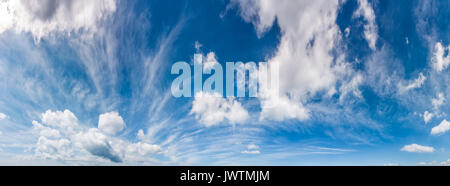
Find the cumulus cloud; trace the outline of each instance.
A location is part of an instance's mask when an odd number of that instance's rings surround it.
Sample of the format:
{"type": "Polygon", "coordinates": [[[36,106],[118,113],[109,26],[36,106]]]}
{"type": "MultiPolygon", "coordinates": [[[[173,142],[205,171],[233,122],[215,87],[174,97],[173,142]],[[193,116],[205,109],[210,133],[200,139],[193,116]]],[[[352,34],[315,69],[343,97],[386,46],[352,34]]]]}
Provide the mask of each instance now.
{"type": "Polygon", "coordinates": [[[6,119],[7,117],[7,115],[3,113],[0,112],[0,120],[6,119]]]}
{"type": "Polygon", "coordinates": [[[12,29],[18,32],[29,32],[38,40],[43,37],[58,33],[69,34],[72,32],[84,31],[89,32],[96,32],[98,29],[98,23],[116,11],[116,0],[98,0],[94,1],[88,0],[2,0],[0,3],[0,34],[6,30],[12,29]]]}
{"type": "Polygon", "coordinates": [[[242,107],[241,103],[231,97],[226,99],[221,96],[220,94],[216,93],[199,92],[195,94],[195,98],[192,104],[191,114],[195,114],[195,116],[200,122],[206,126],[212,126],[225,120],[225,119],[232,124],[245,122],[249,117],[248,111],[242,107]]]}
{"type": "Polygon", "coordinates": [[[125,126],[125,123],[122,118],[119,114],[118,112],[110,112],[99,115],[98,128],[104,132],[112,135],[123,130],[125,126]]]}
{"type": "Polygon", "coordinates": [[[438,41],[435,45],[434,52],[432,58],[432,67],[438,72],[440,72],[444,70],[449,66],[450,62],[450,54],[449,56],[450,50],[450,45],[449,45],[446,47],[445,47],[439,42],[438,41]]]}
{"type": "Polygon", "coordinates": [[[358,8],[355,12],[353,16],[354,17],[360,17],[362,16],[367,22],[368,23],[364,25],[364,35],[369,45],[369,46],[372,50],[376,50],[376,44],[378,36],[377,31],[377,27],[375,19],[375,15],[374,11],[372,7],[367,0],[358,0],[359,7],[358,8]]]}
{"type": "Polygon", "coordinates": [[[67,139],[48,139],[48,138],[44,136],[40,136],[36,145],[36,149],[35,150],[36,156],[44,159],[61,160],[69,158],[72,156],[72,152],[71,142],[67,139]]]}
{"type": "Polygon", "coordinates": [[[448,122],[448,121],[444,119],[438,126],[432,128],[431,133],[433,135],[438,135],[446,133],[449,129],[450,131],[450,122],[448,122]]]}
{"type": "MultiPolygon", "coordinates": [[[[41,117],[42,123],[33,120],[33,133],[39,135],[35,148],[35,153],[36,157],[47,159],[67,160],[68,159],[83,159],[83,154],[88,154],[115,162],[132,161],[136,158],[142,158],[148,155],[161,152],[160,146],[143,142],[132,143],[126,140],[112,136],[115,133],[122,130],[125,126],[122,117],[116,112],[105,113],[99,116],[98,128],[87,128],[79,124],[77,117],[70,110],[60,111],[55,111],[47,110],[41,117]]],[[[143,134],[143,131],[139,130],[143,134]]]]}
{"type": "Polygon", "coordinates": [[[86,132],[77,134],[75,137],[76,141],[86,150],[93,155],[105,158],[110,160],[113,162],[122,162],[122,160],[118,154],[118,153],[113,150],[110,143],[111,143],[107,136],[99,131],[99,130],[95,128],[91,128],[86,132]]]}
{"type": "Polygon", "coordinates": [[[50,110],[47,110],[44,114],[43,112],[41,119],[43,123],[44,123],[48,126],[53,127],[62,131],[69,133],[73,133],[76,128],[79,127],[78,120],[76,116],[70,111],[68,110],[60,111],[56,111],[54,112],[50,110]]]}
{"type": "Polygon", "coordinates": [[[428,153],[435,152],[435,149],[432,147],[428,146],[424,146],[416,144],[413,144],[409,145],[405,145],[402,149],[401,147],[401,151],[411,152],[422,153],[428,153]]]}
{"type": "Polygon", "coordinates": [[[45,137],[53,138],[57,138],[61,137],[60,131],[49,127],[47,127],[36,121],[32,121],[33,128],[33,132],[34,131],[38,132],[39,135],[45,137]]]}
{"type": "MultiPolygon", "coordinates": [[[[304,120],[309,118],[309,111],[305,105],[307,99],[319,92],[326,92],[333,93],[336,88],[336,83],[344,74],[349,75],[351,73],[344,61],[335,59],[331,52],[336,47],[336,43],[341,39],[341,33],[339,28],[336,24],[337,11],[339,7],[339,1],[322,0],[314,1],[291,1],[287,0],[273,1],[256,1],[234,0],[231,2],[239,6],[239,12],[241,16],[245,21],[253,23],[257,31],[260,36],[266,32],[273,24],[276,19],[281,30],[282,36],[277,50],[272,58],[268,60],[268,63],[279,67],[280,80],[279,83],[279,94],[274,94],[263,92],[266,96],[260,96],[261,106],[261,118],[275,120],[279,121],[287,119],[291,119],[304,120]]],[[[352,83],[357,83],[358,78],[352,83]]]]}
{"type": "Polygon", "coordinates": [[[401,84],[399,84],[399,92],[401,93],[406,92],[412,89],[419,88],[423,85],[426,80],[426,77],[421,73],[420,73],[418,78],[411,82],[407,85],[406,86],[401,84]]]}

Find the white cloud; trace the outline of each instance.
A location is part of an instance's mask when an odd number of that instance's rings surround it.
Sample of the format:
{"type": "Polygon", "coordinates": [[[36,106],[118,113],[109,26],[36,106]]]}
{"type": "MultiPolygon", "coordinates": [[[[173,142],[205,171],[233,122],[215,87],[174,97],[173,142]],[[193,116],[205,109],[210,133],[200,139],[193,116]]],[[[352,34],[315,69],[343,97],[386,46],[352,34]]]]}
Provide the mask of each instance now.
{"type": "Polygon", "coordinates": [[[450,122],[448,122],[448,121],[444,119],[438,126],[432,128],[431,133],[433,135],[437,135],[442,134],[448,131],[449,129],[450,131],[450,122]]]}
{"type": "Polygon", "coordinates": [[[259,149],[259,146],[254,144],[251,144],[247,146],[247,149],[259,149]]]}
{"type": "MultiPolygon", "coordinates": [[[[133,161],[137,159],[143,160],[148,155],[161,152],[160,146],[143,142],[131,143],[129,141],[109,135],[122,130],[125,124],[117,112],[102,114],[99,118],[99,128],[87,128],[80,125],[76,116],[69,110],[53,112],[49,110],[42,114],[42,124],[37,121],[33,121],[33,133],[39,136],[35,149],[35,156],[39,158],[65,160],[90,159],[84,155],[89,154],[95,157],[99,157],[114,162],[133,161]]],[[[139,133],[144,133],[141,129],[139,133]]]]}
{"type": "Polygon", "coordinates": [[[110,112],[99,115],[98,128],[104,132],[112,135],[116,134],[118,132],[122,131],[125,127],[126,126],[125,123],[122,118],[119,114],[118,112],[110,112]]]}
{"type": "Polygon", "coordinates": [[[433,118],[434,114],[427,111],[425,111],[423,115],[423,116],[425,123],[427,123],[433,118]]]}
{"type": "Polygon", "coordinates": [[[48,127],[45,126],[36,121],[32,121],[33,129],[33,130],[38,132],[40,136],[51,138],[57,138],[61,137],[61,135],[59,131],[55,129],[48,127]]]}
{"type": "Polygon", "coordinates": [[[0,112],[0,120],[6,119],[8,116],[5,114],[0,112]]]}
{"type": "Polygon", "coordinates": [[[260,151],[258,150],[245,150],[240,153],[244,154],[260,154],[260,151]]]}
{"type": "Polygon", "coordinates": [[[96,32],[98,28],[98,23],[116,11],[116,0],[98,0],[94,1],[88,0],[2,0],[0,3],[0,34],[6,30],[13,29],[18,32],[29,32],[38,40],[43,37],[58,33],[69,34],[73,32],[83,31],[88,32],[96,32]]]}
{"type": "Polygon", "coordinates": [[[127,150],[128,152],[133,153],[137,153],[143,156],[147,155],[148,154],[160,153],[161,151],[161,147],[158,145],[154,145],[142,142],[139,142],[134,144],[128,145],[127,150]]]}
{"type": "Polygon", "coordinates": [[[300,121],[305,120],[309,118],[309,110],[305,108],[301,102],[296,103],[288,98],[287,96],[275,96],[271,95],[266,98],[262,98],[261,107],[262,110],[260,116],[260,120],[268,119],[276,121],[282,121],[288,119],[296,119],[300,121]]]}
{"type": "Polygon", "coordinates": [[[279,83],[280,87],[279,95],[263,92],[266,96],[260,97],[262,113],[260,118],[281,121],[287,119],[291,119],[304,120],[309,118],[308,111],[304,104],[308,98],[319,92],[332,92],[335,88],[336,83],[340,78],[342,74],[348,75],[348,70],[343,61],[335,60],[330,51],[335,48],[336,43],[341,39],[340,29],[336,24],[337,11],[339,7],[339,1],[335,0],[299,1],[282,0],[276,1],[256,1],[234,0],[232,3],[239,5],[241,17],[246,21],[254,24],[259,36],[263,34],[274,24],[275,17],[279,25],[282,35],[278,48],[274,56],[267,61],[271,64],[277,64],[279,68],[280,79],[279,83]]]}
{"type": "Polygon", "coordinates": [[[432,101],[433,106],[435,110],[438,110],[440,106],[444,103],[445,99],[443,94],[441,93],[440,92],[437,96],[437,98],[433,98],[432,101]]]}
{"type": "Polygon", "coordinates": [[[402,149],[401,147],[401,151],[411,152],[424,153],[430,153],[435,151],[436,150],[432,147],[428,146],[424,146],[416,144],[413,144],[409,145],[405,145],[402,149]]]}
{"type": "Polygon", "coordinates": [[[351,81],[342,85],[339,90],[340,90],[341,94],[340,96],[340,100],[342,103],[344,99],[349,93],[353,93],[354,96],[358,98],[362,98],[362,94],[360,90],[359,91],[359,87],[363,82],[363,76],[360,74],[356,74],[351,81]]]}
{"type": "Polygon", "coordinates": [[[450,62],[450,56],[448,53],[450,53],[450,45],[444,48],[444,46],[439,42],[438,41],[435,45],[434,52],[432,58],[432,67],[438,72],[440,72],[444,70],[449,66],[450,62]],[[446,52],[447,50],[447,55],[445,56],[444,56],[446,52]]]}
{"type": "Polygon", "coordinates": [[[75,139],[78,145],[81,145],[82,148],[86,150],[93,155],[105,158],[110,160],[113,162],[122,162],[122,159],[118,154],[111,146],[111,141],[108,136],[104,134],[97,129],[95,128],[91,128],[86,132],[82,133],[78,133],[75,137],[75,139]]]}
{"type": "Polygon", "coordinates": [[[192,104],[191,114],[195,114],[196,118],[203,124],[206,126],[212,126],[225,120],[226,119],[232,124],[245,122],[249,117],[248,111],[242,107],[241,103],[231,97],[226,99],[221,96],[220,94],[216,93],[198,92],[195,96],[195,98],[192,104]]]}
{"type": "Polygon", "coordinates": [[[417,165],[426,166],[449,166],[450,164],[450,159],[443,161],[440,162],[438,161],[425,162],[421,162],[417,163],[417,165]]]}
{"type": "Polygon", "coordinates": [[[445,166],[449,166],[450,164],[450,159],[448,159],[448,160],[440,162],[440,165],[445,166]]]}
{"type": "Polygon", "coordinates": [[[43,112],[41,119],[43,123],[44,123],[48,126],[53,127],[67,133],[73,133],[75,129],[79,126],[77,117],[70,111],[69,110],[52,112],[51,110],[47,110],[44,114],[43,112]]]}
{"type": "Polygon", "coordinates": [[[36,145],[36,149],[35,150],[36,156],[41,158],[46,159],[60,160],[69,158],[73,155],[72,153],[71,142],[67,139],[58,139],[54,140],[48,139],[44,136],[40,136],[36,145]]]}
{"type": "Polygon", "coordinates": [[[143,130],[141,129],[140,129],[137,134],[137,136],[140,140],[144,140],[145,139],[145,135],[143,130]]]}
{"type": "Polygon", "coordinates": [[[259,147],[260,146],[253,144],[251,144],[247,146],[247,150],[241,151],[242,154],[260,154],[259,147]]]}
{"type": "Polygon", "coordinates": [[[373,9],[367,0],[358,0],[359,6],[359,7],[355,12],[353,16],[354,17],[360,17],[362,16],[367,22],[367,23],[364,27],[364,34],[369,46],[372,50],[376,50],[376,44],[378,36],[377,31],[377,27],[375,19],[375,14],[373,9]]]}
{"type": "Polygon", "coordinates": [[[422,86],[427,78],[421,73],[420,73],[418,78],[413,81],[407,85],[405,86],[401,84],[399,84],[399,92],[401,93],[406,92],[412,89],[419,88],[422,86]]]}

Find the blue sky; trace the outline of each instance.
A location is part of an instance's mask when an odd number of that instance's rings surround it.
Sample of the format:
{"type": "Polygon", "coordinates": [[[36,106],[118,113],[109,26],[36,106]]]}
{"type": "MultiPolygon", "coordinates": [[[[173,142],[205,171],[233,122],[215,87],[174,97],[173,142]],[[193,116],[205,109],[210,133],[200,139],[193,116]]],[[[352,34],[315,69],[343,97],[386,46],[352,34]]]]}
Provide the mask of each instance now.
{"type": "Polygon", "coordinates": [[[449,21],[450,14],[448,1],[429,0],[399,1],[368,0],[324,1],[269,1],[219,0],[177,1],[72,0],[54,1],[7,1],[0,1],[0,164],[7,165],[276,165],[444,165],[450,164],[449,82],[450,46],[449,21]],[[177,76],[170,73],[172,64],[181,60],[193,64],[196,52],[206,59],[223,65],[227,62],[264,62],[280,65],[280,95],[254,98],[191,97],[174,98],[171,93],[171,83],[177,76]]]}

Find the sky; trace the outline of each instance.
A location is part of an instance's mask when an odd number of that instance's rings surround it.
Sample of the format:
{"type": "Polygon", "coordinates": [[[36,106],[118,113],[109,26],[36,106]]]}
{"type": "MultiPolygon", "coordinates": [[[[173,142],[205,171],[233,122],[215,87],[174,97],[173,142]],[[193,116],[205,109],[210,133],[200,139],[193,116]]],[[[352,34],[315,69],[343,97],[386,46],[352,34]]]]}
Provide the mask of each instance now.
{"type": "Polygon", "coordinates": [[[196,0],[192,1],[172,0],[163,1],[151,0],[59,0],[0,0],[0,165],[450,165],[450,85],[450,14],[449,1],[433,0],[318,0],[314,1],[292,0],[196,0]],[[264,96],[252,97],[224,97],[201,92],[192,97],[174,97],[170,88],[177,75],[171,73],[172,65],[181,60],[193,65],[195,54],[204,57],[199,63],[207,66],[210,61],[224,66],[226,62],[262,62],[279,65],[279,95],[266,90],[264,96]]]}

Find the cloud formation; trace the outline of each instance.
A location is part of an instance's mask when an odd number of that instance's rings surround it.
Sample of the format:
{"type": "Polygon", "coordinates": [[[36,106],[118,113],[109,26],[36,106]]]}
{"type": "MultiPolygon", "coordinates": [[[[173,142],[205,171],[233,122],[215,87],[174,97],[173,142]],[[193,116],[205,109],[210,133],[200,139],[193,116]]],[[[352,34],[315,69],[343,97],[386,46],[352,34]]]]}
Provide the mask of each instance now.
{"type": "Polygon", "coordinates": [[[374,11],[372,7],[369,3],[368,0],[358,0],[359,7],[358,8],[355,12],[353,16],[354,17],[363,17],[367,23],[367,24],[364,25],[364,35],[369,45],[369,46],[372,50],[376,50],[376,44],[378,37],[377,29],[378,31],[378,29],[376,25],[375,15],[374,11]]]}
{"type": "Polygon", "coordinates": [[[444,119],[439,125],[432,128],[431,133],[433,135],[438,135],[443,134],[450,130],[450,122],[444,119]]]}
{"type": "Polygon", "coordinates": [[[105,113],[100,115],[99,117],[98,126],[99,129],[108,134],[114,135],[115,134],[123,130],[125,126],[125,122],[124,122],[122,117],[121,116],[120,117],[118,112],[108,112],[110,113],[105,113]]]}
{"type": "Polygon", "coordinates": [[[38,40],[43,37],[58,33],[70,34],[72,32],[84,31],[89,32],[95,32],[99,29],[97,23],[116,11],[116,0],[98,0],[94,1],[86,0],[4,0],[0,2],[0,33],[10,29],[12,29],[18,32],[29,32],[38,40]]]}
{"type": "Polygon", "coordinates": [[[94,128],[90,128],[87,132],[79,133],[74,138],[78,144],[79,144],[86,150],[93,155],[101,157],[107,159],[111,160],[113,162],[122,162],[122,160],[116,151],[114,151],[111,145],[111,142],[105,134],[101,133],[98,129],[94,128]]]}
{"type": "Polygon", "coordinates": [[[432,104],[435,110],[438,110],[441,105],[443,105],[443,104],[445,100],[443,93],[439,93],[436,98],[433,98],[432,100],[432,104]]]}
{"type": "Polygon", "coordinates": [[[432,147],[428,146],[424,146],[416,144],[413,144],[409,145],[405,145],[402,149],[401,147],[401,151],[411,152],[420,153],[428,153],[435,152],[435,149],[432,147]]]}
{"type": "Polygon", "coordinates": [[[226,99],[221,96],[221,95],[217,93],[197,92],[194,100],[192,103],[192,108],[190,112],[191,114],[195,114],[195,116],[200,122],[206,126],[212,126],[221,122],[226,119],[230,124],[242,123],[246,121],[249,117],[248,111],[243,107],[240,102],[231,97],[226,99]]]}
{"type": "Polygon", "coordinates": [[[48,110],[41,116],[42,124],[37,121],[32,122],[33,126],[32,131],[39,137],[34,151],[37,158],[57,160],[71,160],[76,159],[81,160],[86,159],[84,155],[87,153],[95,157],[98,157],[118,163],[125,161],[134,161],[136,158],[141,159],[147,155],[159,153],[162,151],[159,145],[150,144],[143,142],[132,143],[126,140],[114,136],[114,134],[123,129],[125,125],[121,116],[116,112],[111,112],[100,115],[98,124],[99,128],[87,128],[79,124],[78,118],[69,110],[61,111],[54,111],[48,110]]]}
{"type": "Polygon", "coordinates": [[[247,146],[247,150],[241,151],[242,154],[260,154],[259,147],[260,146],[253,144],[251,144],[247,146]]]}
{"type": "Polygon", "coordinates": [[[405,86],[401,84],[399,84],[399,92],[401,93],[406,92],[412,89],[419,88],[423,85],[427,78],[422,74],[424,73],[420,73],[418,78],[411,82],[409,84],[405,86]]]}
{"type": "Polygon", "coordinates": [[[427,111],[425,111],[423,115],[423,116],[425,123],[427,123],[433,118],[434,114],[427,111]]]}
{"type": "MultiPolygon", "coordinates": [[[[257,31],[260,36],[270,28],[276,19],[282,34],[278,48],[273,57],[267,61],[272,64],[278,64],[280,77],[280,94],[276,95],[265,92],[262,93],[269,96],[260,97],[261,105],[261,118],[282,121],[286,119],[296,119],[301,121],[309,118],[309,111],[305,105],[308,99],[320,92],[324,92],[332,96],[336,91],[336,83],[343,78],[344,74],[352,79],[352,71],[348,67],[344,61],[335,59],[331,52],[341,38],[341,33],[336,23],[337,11],[340,5],[338,1],[321,0],[317,1],[291,1],[287,0],[273,1],[242,1],[236,0],[232,2],[239,6],[241,16],[245,21],[253,23],[257,31]]],[[[361,81],[356,78],[354,82],[350,81],[348,83],[356,84],[361,81]]]]}
{"type": "Polygon", "coordinates": [[[449,56],[450,50],[450,45],[449,45],[446,47],[445,47],[439,42],[438,41],[435,45],[434,51],[431,62],[432,62],[432,66],[437,72],[441,72],[447,68],[449,66],[450,62],[450,54],[449,56]]]}

